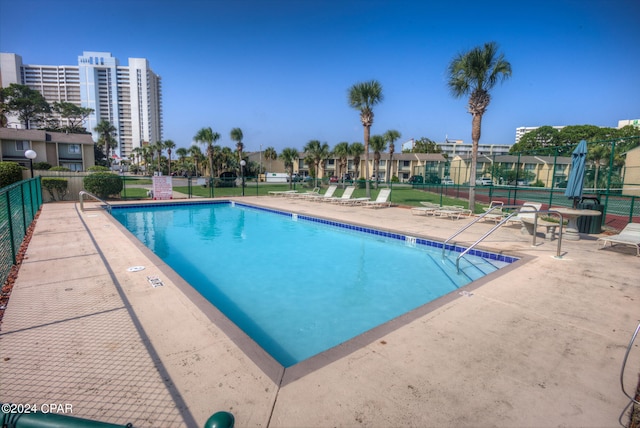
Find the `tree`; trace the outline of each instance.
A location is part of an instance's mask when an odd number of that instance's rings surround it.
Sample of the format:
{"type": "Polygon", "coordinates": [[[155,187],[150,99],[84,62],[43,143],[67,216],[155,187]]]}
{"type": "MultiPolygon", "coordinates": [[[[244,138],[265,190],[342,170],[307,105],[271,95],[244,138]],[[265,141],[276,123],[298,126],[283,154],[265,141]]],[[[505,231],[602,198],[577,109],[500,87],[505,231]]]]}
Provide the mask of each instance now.
{"type": "Polygon", "coordinates": [[[395,151],[395,147],[394,142],[400,138],[401,138],[401,132],[392,129],[385,132],[386,133],[382,136],[389,145],[389,154],[390,152],[389,166],[387,169],[387,177],[386,181],[390,182],[393,176],[393,155],[395,151]]]}
{"type": "Polygon", "coordinates": [[[421,139],[415,140],[412,149],[407,151],[409,153],[441,153],[442,151],[440,147],[438,147],[437,143],[430,139],[423,136],[421,139]]]}
{"type": "Polygon", "coordinates": [[[17,114],[18,118],[24,125],[26,129],[31,129],[31,122],[36,122],[42,120],[45,115],[51,112],[50,106],[44,97],[39,91],[32,89],[29,86],[12,83],[7,87],[0,89],[2,91],[3,109],[5,112],[17,114]]]}
{"type": "Polygon", "coordinates": [[[107,159],[108,166],[112,165],[111,164],[111,158],[110,153],[111,149],[117,147],[118,143],[115,138],[117,130],[109,121],[103,120],[93,129],[98,133],[98,138],[97,145],[103,148],[107,159]]]}
{"type": "Polygon", "coordinates": [[[469,209],[475,210],[475,183],[477,164],[478,146],[481,135],[481,126],[482,118],[491,100],[490,91],[496,84],[509,78],[512,73],[511,64],[504,59],[504,54],[498,54],[498,45],[494,42],[490,42],[481,47],[476,47],[465,53],[458,54],[450,63],[448,69],[448,86],[454,98],[459,98],[465,95],[469,95],[468,110],[472,117],[472,154],[469,183],[469,209]]]}
{"type": "Polygon", "coordinates": [[[329,147],[327,143],[321,143],[317,140],[311,140],[304,146],[303,151],[306,153],[305,160],[309,165],[313,164],[312,175],[315,179],[315,185],[318,185],[317,179],[319,174],[320,164],[322,163],[329,157],[330,153],[329,147]]]}
{"type": "Polygon", "coordinates": [[[360,178],[359,173],[359,169],[361,157],[365,150],[363,144],[358,142],[355,142],[350,145],[349,150],[354,159],[353,159],[355,174],[354,178],[358,179],[360,178]]]}
{"type": "Polygon", "coordinates": [[[365,173],[367,178],[366,185],[366,197],[371,197],[370,187],[368,179],[369,175],[369,145],[370,129],[374,120],[374,115],[372,107],[383,101],[382,85],[376,80],[354,84],[349,90],[348,95],[348,102],[351,107],[360,111],[360,119],[364,129],[364,143],[365,165],[365,173]]]}
{"type": "Polygon", "coordinates": [[[244,146],[243,141],[242,143],[243,137],[243,133],[241,129],[239,128],[233,128],[230,132],[230,138],[234,141],[236,142],[236,150],[238,154],[238,161],[241,162],[242,158],[242,154],[244,146]]]}
{"type": "Polygon", "coordinates": [[[61,127],[61,130],[71,133],[81,133],[85,132],[85,128],[81,126],[90,114],[94,113],[94,109],[78,106],[72,103],[62,101],[64,102],[54,102],[52,106],[52,110],[57,113],[63,118],[67,120],[68,125],[61,127]]]}
{"type": "Polygon", "coordinates": [[[271,171],[271,162],[272,160],[276,160],[278,157],[278,155],[274,147],[267,147],[264,153],[265,159],[269,161],[269,171],[271,171]]]}
{"type": "Polygon", "coordinates": [[[214,150],[213,143],[220,139],[220,134],[212,130],[210,126],[205,128],[201,128],[198,132],[194,137],[195,142],[206,144],[207,151],[207,155],[209,162],[209,173],[213,178],[214,162],[214,150]]]}
{"type": "Polygon", "coordinates": [[[382,135],[375,135],[370,138],[370,145],[374,153],[374,173],[376,190],[378,187],[379,171],[379,167],[381,156],[381,152],[384,152],[386,149],[386,142],[382,135]]]}
{"type": "Polygon", "coordinates": [[[195,168],[195,169],[194,173],[197,178],[200,174],[201,176],[200,172],[199,167],[201,163],[205,158],[205,157],[201,150],[199,146],[195,145],[192,145],[188,150],[191,155],[195,168]]]}
{"type": "Polygon", "coordinates": [[[346,170],[348,158],[349,154],[350,156],[350,151],[348,142],[340,142],[334,147],[333,154],[339,158],[339,177],[344,177],[346,170]]]}
{"type": "Polygon", "coordinates": [[[299,155],[297,149],[293,148],[286,148],[281,151],[280,157],[284,164],[285,168],[289,174],[289,184],[291,189],[293,184],[293,178],[292,180],[294,165],[295,161],[297,160],[299,155]]]}
{"type": "Polygon", "coordinates": [[[176,146],[176,144],[171,140],[165,140],[164,143],[164,148],[166,149],[168,157],[168,175],[171,176],[171,157],[172,151],[176,146]]]}

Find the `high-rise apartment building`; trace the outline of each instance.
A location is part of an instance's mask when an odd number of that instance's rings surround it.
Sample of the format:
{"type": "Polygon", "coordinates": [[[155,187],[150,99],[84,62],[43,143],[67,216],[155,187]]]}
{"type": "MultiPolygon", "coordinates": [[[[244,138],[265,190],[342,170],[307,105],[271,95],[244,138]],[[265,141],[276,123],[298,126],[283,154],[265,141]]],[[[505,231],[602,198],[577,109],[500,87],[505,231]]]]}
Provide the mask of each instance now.
{"type": "MultiPolygon", "coordinates": [[[[98,137],[94,129],[101,120],[109,121],[117,130],[118,147],[114,151],[117,156],[125,158],[137,147],[162,140],[162,123],[161,78],[152,71],[147,60],[143,58],[128,58],[129,66],[120,66],[118,60],[108,52],[86,52],[78,58],[78,66],[23,65],[21,56],[11,53],[0,53],[0,86],[5,87],[13,83],[21,84],[40,91],[48,102],[69,102],[94,110],[85,123],[86,129],[92,132],[95,141],[98,137]]],[[[24,127],[16,118],[9,117],[9,127],[24,127]]],[[[61,120],[61,125],[67,125],[61,120]]]]}

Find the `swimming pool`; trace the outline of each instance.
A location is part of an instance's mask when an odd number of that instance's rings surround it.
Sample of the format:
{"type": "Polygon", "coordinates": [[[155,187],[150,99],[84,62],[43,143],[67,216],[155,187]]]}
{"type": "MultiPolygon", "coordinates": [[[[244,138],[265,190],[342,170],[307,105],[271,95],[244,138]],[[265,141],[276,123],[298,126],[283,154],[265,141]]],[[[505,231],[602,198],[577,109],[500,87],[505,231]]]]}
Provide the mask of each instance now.
{"type": "Polygon", "coordinates": [[[454,258],[442,259],[442,247],[439,243],[388,232],[279,211],[226,202],[113,206],[112,213],[115,218],[283,366],[288,367],[333,347],[463,286],[516,260],[516,258],[489,253],[465,257],[458,274],[454,258]]]}

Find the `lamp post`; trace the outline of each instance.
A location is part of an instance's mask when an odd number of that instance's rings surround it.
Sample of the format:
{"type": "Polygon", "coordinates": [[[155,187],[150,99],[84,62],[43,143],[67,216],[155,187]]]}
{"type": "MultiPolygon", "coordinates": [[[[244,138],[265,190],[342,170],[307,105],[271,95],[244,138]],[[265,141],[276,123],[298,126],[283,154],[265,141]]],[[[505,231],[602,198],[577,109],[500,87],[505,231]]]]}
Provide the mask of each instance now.
{"type": "Polygon", "coordinates": [[[34,160],[37,156],[37,153],[33,150],[26,150],[25,153],[25,157],[29,159],[30,163],[31,178],[34,178],[33,165],[33,158],[34,160]]]}
{"type": "Polygon", "coordinates": [[[245,160],[241,160],[240,164],[241,166],[242,188],[242,196],[245,196],[244,190],[245,184],[244,170],[246,163],[246,161],[245,160]]]}

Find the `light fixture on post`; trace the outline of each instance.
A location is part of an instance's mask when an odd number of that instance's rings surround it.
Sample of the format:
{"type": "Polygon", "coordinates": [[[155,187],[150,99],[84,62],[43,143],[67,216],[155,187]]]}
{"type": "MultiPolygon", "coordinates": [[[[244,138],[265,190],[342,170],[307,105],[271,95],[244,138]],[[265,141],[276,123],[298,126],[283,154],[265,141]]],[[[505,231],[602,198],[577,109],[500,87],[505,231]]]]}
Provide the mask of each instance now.
{"type": "Polygon", "coordinates": [[[240,161],[241,168],[242,186],[242,196],[245,196],[244,190],[245,184],[244,170],[246,163],[245,159],[240,161]]]}
{"type": "Polygon", "coordinates": [[[33,158],[34,160],[37,156],[37,153],[33,150],[26,150],[25,153],[25,157],[29,159],[30,163],[31,178],[34,178],[33,165],[33,158]]]}

